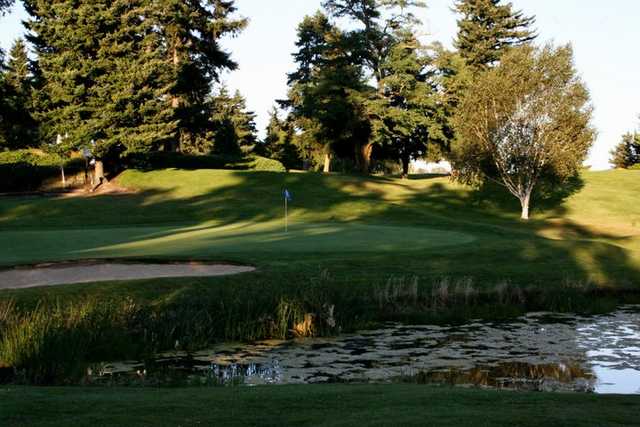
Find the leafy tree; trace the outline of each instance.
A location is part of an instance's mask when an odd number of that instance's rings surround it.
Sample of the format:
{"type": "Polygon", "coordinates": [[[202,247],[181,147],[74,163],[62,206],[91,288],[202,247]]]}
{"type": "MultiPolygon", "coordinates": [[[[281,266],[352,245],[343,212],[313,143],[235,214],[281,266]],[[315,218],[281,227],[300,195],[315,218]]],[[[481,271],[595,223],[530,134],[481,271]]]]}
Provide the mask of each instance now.
{"type": "Polygon", "coordinates": [[[592,110],[589,104],[589,94],[573,67],[571,46],[556,48],[549,46],[539,50],[528,45],[512,49],[503,56],[500,65],[478,76],[474,81],[461,104],[455,120],[457,139],[454,149],[454,164],[458,179],[468,182],[479,182],[493,180],[505,186],[521,203],[523,219],[528,219],[531,197],[537,184],[547,182],[563,182],[577,174],[594,140],[594,131],[590,126],[592,110]]]}
{"type": "Polygon", "coordinates": [[[529,43],[537,37],[535,32],[531,28],[535,23],[535,17],[526,17],[522,11],[514,10],[511,3],[505,3],[501,0],[457,0],[453,8],[461,17],[458,21],[458,33],[454,44],[461,56],[476,72],[484,70],[497,64],[504,53],[511,47],[529,43]]]}
{"type": "Polygon", "coordinates": [[[623,135],[622,140],[611,152],[612,157],[611,162],[615,167],[625,169],[640,163],[640,133],[628,133],[623,135]]]}
{"type": "Polygon", "coordinates": [[[238,155],[251,150],[255,147],[257,141],[255,119],[255,113],[251,112],[247,110],[246,101],[237,90],[232,97],[228,92],[227,87],[222,87],[219,91],[210,101],[212,115],[210,119],[213,125],[212,144],[206,147],[203,147],[203,151],[224,155],[238,155]]]}

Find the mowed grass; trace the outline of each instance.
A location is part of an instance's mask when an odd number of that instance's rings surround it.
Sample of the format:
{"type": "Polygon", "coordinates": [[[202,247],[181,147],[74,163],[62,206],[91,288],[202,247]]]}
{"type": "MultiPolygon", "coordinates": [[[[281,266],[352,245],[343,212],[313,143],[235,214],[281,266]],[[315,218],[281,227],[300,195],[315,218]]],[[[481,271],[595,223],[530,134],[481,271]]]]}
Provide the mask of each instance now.
{"type": "Polygon", "coordinates": [[[598,396],[594,395],[503,392],[405,385],[318,385],[314,386],[286,386],[243,388],[193,389],[53,388],[0,388],[0,424],[7,427],[28,425],[123,426],[259,425],[265,426],[300,425],[327,426],[412,426],[573,426],[636,426],[639,396],[598,396]]]}
{"type": "MultiPolygon", "coordinates": [[[[178,341],[193,350],[221,340],[261,339],[280,334],[284,337],[310,312],[316,314],[317,334],[332,334],[389,321],[415,322],[515,315],[527,310],[608,310],[621,301],[616,295],[637,295],[640,281],[640,206],[637,202],[640,172],[586,173],[572,191],[558,191],[536,205],[530,223],[520,221],[517,201],[494,188],[477,190],[450,182],[446,177],[424,176],[409,180],[332,175],[260,173],[256,172],[163,170],[152,172],[126,171],[117,182],[133,191],[129,194],[86,197],[0,198],[0,266],[90,258],[229,261],[257,265],[256,273],[216,278],[144,280],[0,291],[0,305],[11,299],[17,317],[6,317],[8,348],[26,349],[15,364],[29,375],[50,374],[51,383],[66,383],[59,373],[102,360],[107,348],[112,358],[127,358],[171,348],[178,341]],[[290,233],[284,234],[282,188],[292,191],[290,233]],[[48,322],[47,308],[65,314],[65,303],[77,325],[62,318],[63,330],[48,322]],[[86,332],[95,322],[106,332],[86,332]],[[76,349],[72,361],[60,349],[76,349]],[[31,313],[38,313],[42,322],[34,327],[31,313]],[[328,328],[330,316],[338,328],[328,328]],[[54,305],[38,305],[44,299],[54,305]]],[[[200,389],[0,388],[0,424],[5,425],[252,425],[572,425],[633,425],[636,421],[638,397],[513,393],[412,386],[330,386],[200,389]]]]}
{"type": "Polygon", "coordinates": [[[572,194],[559,191],[546,201],[534,201],[534,219],[526,224],[518,219],[518,201],[498,189],[477,190],[450,182],[446,177],[425,176],[410,180],[333,175],[265,173],[209,170],[166,170],[150,172],[128,171],[119,177],[118,184],[135,191],[131,194],[88,197],[27,198],[0,198],[0,265],[8,266],[49,261],[97,258],[197,259],[242,262],[259,266],[263,271],[292,269],[298,271],[328,269],[354,279],[403,275],[452,277],[463,276],[494,283],[503,279],[527,284],[568,280],[591,281],[610,288],[637,283],[640,269],[640,171],[587,172],[572,194]],[[294,195],[290,208],[290,233],[284,234],[282,190],[287,187],[294,195]]]}

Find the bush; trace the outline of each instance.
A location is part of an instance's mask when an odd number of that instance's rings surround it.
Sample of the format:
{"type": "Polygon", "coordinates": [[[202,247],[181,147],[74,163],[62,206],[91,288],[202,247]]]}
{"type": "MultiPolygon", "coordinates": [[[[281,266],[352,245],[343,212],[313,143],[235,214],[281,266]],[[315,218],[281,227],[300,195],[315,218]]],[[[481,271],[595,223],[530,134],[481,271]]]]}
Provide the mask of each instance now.
{"type": "Polygon", "coordinates": [[[628,170],[640,170],[640,163],[636,164],[635,164],[629,167],[628,166],[628,170]]]}
{"type": "Polygon", "coordinates": [[[258,171],[281,172],[286,172],[286,168],[280,161],[266,158],[258,156],[253,156],[248,163],[249,168],[247,169],[258,171]]]}
{"type": "Polygon", "coordinates": [[[282,172],[286,172],[285,168],[279,161],[257,156],[247,156],[201,155],[188,155],[179,153],[165,152],[154,152],[152,153],[137,153],[128,155],[125,159],[125,164],[130,168],[143,170],[166,169],[171,168],[192,170],[203,169],[215,169],[248,170],[282,172]]]}
{"type": "Polygon", "coordinates": [[[34,191],[39,190],[45,180],[56,177],[60,174],[60,165],[64,164],[65,170],[71,173],[81,171],[84,166],[84,161],[80,159],[65,160],[60,156],[53,154],[49,154],[36,150],[17,150],[13,151],[0,152],[0,192],[17,192],[34,191]]]}

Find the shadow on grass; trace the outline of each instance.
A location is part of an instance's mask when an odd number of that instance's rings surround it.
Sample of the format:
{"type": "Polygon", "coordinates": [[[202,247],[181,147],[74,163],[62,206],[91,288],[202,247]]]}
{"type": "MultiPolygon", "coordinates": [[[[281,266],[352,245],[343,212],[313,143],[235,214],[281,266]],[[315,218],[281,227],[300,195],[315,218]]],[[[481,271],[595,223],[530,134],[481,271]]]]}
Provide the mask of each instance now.
{"type": "MultiPolygon", "coordinates": [[[[488,185],[476,191],[449,183],[444,179],[429,174],[404,181],[382,177],[367,179],[353,176],[256,172],[193,172],[175,170],[140,173],[141,181],[153,183],[158,174],[173,174],[165,185],[129,195],[39,199],[12,198],[0,201],[0,229],[13,230],[10,237],[22,245],[38,247],[39,231],[44,228],[77,230],[76,234],[69,232],[70,246],[78,254],[95,252],[124,245],[120,255],[142,257],[145,252],[127,253],[126,245],[149,246],[149,257],[174,257],[178,259],[228,260],[260,264],[263,268],[299,272],[327,268],[351,282],[367,282],[394,275],[429,277],[472,277],[480,282],[513,281],[523,285],[537,284],[552,287],[552,282],[564,280],[594,281],[603,286],[625,286],[638,283],[640,276],[638,267],[628,249],[616,244],[625,238],[589,229],[567,219],[552,224],[558,231],[558,240],[542,238],[540,233],[550,226],[548,222],[536,220],[526,223],[519,221],[517,201],[499,188],[488,185]],[[455,245],[416,245],[420,237],[399,236],[400,242],[384,245],[383,236],[358,237],[362,251],[354,247],[342,252],[340,242],[354,237],[344,232],[351,222],[376,225],[424,227],[474,236],[474,243],[455,245]],[[322,246],[311,236],[305,244],[303,234],[278,235],[274,230],[244,229],[245,224],[275,223],[283,216],[282,191],[288,187],[294,198],[290,206],[295,220],[308,224],[336,224],[322,230],[322,246]],[[188,235],[221,227],[237,227],[234,233],[223,238],[234,244],[214,246],[215,234],[189,247],[188,235]],[[154,241],[181,236],[182,244],[168,245],[161,254],[153,251],[154,241]],[[100,233],[113,234],[119,227],[130,227],[118,235],[100,240],[100,233]],[[83,230],[97,229],[93,240],[83,239],[83,230]],[[215,181],[210,190],[198,191],[204,180],[215,181]],[[336,242],[336,252],[329,250],[332,241],[336,242]],[[176,196],[176,190],[192,188],[176,196]]],[[[545,189],[539,195],[536,210],[561,215],[564,211],[563,202],[585,185],[580,179],[566,187],[545,189]]],[[[40,261],[55,258],[56,246],[42,249],[40,261]]],[[[435,238],[447,239],[439,233],[435,238]]]]}

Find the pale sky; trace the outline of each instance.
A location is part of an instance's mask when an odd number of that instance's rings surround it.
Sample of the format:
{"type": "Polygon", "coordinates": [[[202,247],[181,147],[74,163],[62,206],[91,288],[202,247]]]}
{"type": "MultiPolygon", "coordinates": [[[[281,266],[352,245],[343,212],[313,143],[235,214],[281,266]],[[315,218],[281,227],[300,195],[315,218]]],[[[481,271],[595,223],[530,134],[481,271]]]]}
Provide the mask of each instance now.
{"type": "MultiPolygon", "coordinates": [[[[511,0],[515,7],[537,17],[538,43],[552,41],[557,44],[572,43],[575,53],[576,67],[590,90],[595,111],[593,123],[598,131],[598,138],[587,163],[597,169],[608,168],[609,152],[620,140],[622,134],[637,129],[640,124],[640,59],[638,47],[640,39],[640,0],[511,0]]],[[[258,114],[258,126],[262,135],[267,119],[267,112],[276,100],[286,96],[286,73],[292,71],[294,66],[291,57],[294,47],[297,25],[305,15],[314,13],[320,6],[321,0],[236,0],[240,14],[250,18],[249,28],[237,38],[224,43],[240,66],[239,70],[226,75],[224,79],[231,89],[238,89],[247,99],[249,108],[258,114]]],[[[439,41],[450,47],[456,32],[456,16],[449,10],[454,0],[427,0],[429,8],[419,14],[425,23],[424,32],[428,34],[427,41],[439,41]]],[[[24,32],[20,22],[27,17],[21,6],[15,6],[13,13],[0,19],[0,45],[7,51],[14,39],[24,32]]]]}

